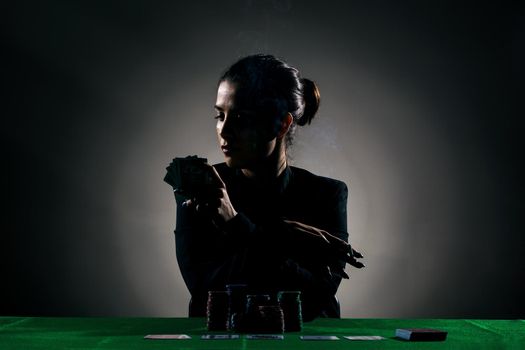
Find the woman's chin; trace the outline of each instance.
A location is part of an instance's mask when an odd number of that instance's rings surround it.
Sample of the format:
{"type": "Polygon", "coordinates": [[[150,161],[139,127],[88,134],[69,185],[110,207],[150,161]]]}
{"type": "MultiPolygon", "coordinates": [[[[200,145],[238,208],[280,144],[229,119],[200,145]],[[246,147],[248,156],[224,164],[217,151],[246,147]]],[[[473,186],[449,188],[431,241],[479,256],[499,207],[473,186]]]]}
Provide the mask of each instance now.
{"type": "Polygon", "coordinates": [[[242,162],[237,159],[233,157],[225,156],[225,162],[228,167],[235,168],[242,168],[242,162]]]}

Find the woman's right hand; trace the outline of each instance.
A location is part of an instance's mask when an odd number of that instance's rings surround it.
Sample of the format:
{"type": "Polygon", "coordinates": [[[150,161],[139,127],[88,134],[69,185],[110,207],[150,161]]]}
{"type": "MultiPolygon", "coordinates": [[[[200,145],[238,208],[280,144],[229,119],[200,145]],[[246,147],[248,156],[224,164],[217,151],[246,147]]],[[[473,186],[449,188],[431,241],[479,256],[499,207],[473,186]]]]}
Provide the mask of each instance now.
{"type": "Polygon", "coordinates": [[[183,206],[192,207],[198,212],[202,213],[210,217],[215,223],[220,224],[227,222],[237,215],[237,213],[230,200],[225,184],[216,170],[212,165],[204,164],[207,168],[211,185],[209,186],[195,198],[187,200],[183,203],[183,206]]]}

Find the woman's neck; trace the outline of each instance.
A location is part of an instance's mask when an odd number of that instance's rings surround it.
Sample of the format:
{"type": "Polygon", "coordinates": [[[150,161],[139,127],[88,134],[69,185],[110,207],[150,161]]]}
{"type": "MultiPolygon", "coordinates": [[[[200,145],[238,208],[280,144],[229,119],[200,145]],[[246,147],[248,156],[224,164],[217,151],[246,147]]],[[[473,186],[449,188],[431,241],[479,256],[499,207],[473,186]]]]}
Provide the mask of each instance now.
{"type": "Polygon", "coordinates": [[[280,150],[271,155],[263,162],[253,167],[247,168],[243,168],[242,171],[245,176],[249,178],[256,179],[260,181],[266,181],[274,179],[280,176],[285,169],[286,169],[287,163],[286,153],[284,149],[280,149],[280,150]]]}

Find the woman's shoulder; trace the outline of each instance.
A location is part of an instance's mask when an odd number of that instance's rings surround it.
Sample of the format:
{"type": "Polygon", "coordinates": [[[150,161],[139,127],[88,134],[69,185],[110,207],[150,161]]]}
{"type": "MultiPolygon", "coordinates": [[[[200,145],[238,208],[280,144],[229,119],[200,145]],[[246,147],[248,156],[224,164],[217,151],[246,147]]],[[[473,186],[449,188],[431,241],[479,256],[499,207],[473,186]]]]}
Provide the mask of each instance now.
{"type": "Polygon", "coordinates": [[[312,189],[316,189],[320,191],[327,192],[347,192],[348,190],[346,183],[340,180],[336,179],[315,174],[305,169],[297,167],[290,166],[293,182],[297,185],[301,187],[306,186],[312,189]]]}

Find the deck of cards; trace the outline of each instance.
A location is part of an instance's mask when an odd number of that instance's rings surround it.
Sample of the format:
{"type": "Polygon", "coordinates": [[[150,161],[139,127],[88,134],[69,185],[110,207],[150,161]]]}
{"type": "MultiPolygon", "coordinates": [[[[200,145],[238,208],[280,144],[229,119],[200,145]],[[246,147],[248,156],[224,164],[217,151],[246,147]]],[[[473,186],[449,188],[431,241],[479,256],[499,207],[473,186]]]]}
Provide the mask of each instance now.
{"type": "Polygon", "coordinates": [[[211,185],[213,180],[206,165],[207,163],[207,159],[196,156],[190,156],[183,158],[176,157],[166,168],[167,172],[163,180],[174,188],[175,193],[187,199],[195,198],[200,193],[204,191],[211,185]]]}
{"type": "Polygon", "coordinates": [[[442,341],[446,340],[447,332],[445,331],[435,329],[423,328],[408,328],[406,329],[396,329],[395,336],[401,339],[412,341],[442,341]]]}

